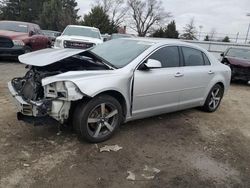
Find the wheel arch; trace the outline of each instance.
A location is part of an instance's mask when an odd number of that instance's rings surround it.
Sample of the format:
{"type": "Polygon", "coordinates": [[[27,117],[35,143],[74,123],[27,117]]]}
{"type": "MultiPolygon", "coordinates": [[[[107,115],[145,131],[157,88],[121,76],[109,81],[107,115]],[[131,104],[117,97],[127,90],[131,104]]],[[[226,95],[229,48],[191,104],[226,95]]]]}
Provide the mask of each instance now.
{"type": "Polygon", "coordinates": [[[205,102],[209,94],[209,93],[213,87],[217,84],[219,84],[223,89],[224,94],[225,92],[226,86],[225,82],[222,81],[222,79],[217,79],[219,80],[215,80],[207,87],[205,95],[201,104],[202,105],[204,105],[205,102]]]}
{"type": "Polygon", "coordinates": [[[122,93],[118,92],[120,91],[112,90],[106,90],[108,91],[103,91],[94,96],[94,97],[102,95],[108,95],[114,97],[121,105],[123,112],[123,119],[124,117],[123,121],[125,121],[128,110],[127,107],[127,103],[125,98],[122,93]]]}

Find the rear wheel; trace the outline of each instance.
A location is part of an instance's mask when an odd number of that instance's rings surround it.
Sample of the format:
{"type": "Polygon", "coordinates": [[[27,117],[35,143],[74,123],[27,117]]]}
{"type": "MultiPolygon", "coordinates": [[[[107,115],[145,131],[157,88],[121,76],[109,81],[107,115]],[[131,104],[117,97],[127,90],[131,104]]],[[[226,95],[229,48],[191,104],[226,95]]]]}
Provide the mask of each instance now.
{"type": "Polygon", "coordinates": [[[74,127],[80,137],[89,142],[95,143],[104,141],[112,137],[115,132],[119,126],[121,122],[122,118],[122,109],[120,103],[114,98],[110,96],[106,95],[100,95],[87,102],[84,102],[78,105],[74,113],[74,117],[73,121],[74,127]]]}
{"type": "Polygon", "coordinates": [[[212,112],[216,111],[219,106],[224,94],[224,89],[218,84],[216,84],[210,91],[203,107],[201,108],[205,111],[208,112],[212,112]]]}

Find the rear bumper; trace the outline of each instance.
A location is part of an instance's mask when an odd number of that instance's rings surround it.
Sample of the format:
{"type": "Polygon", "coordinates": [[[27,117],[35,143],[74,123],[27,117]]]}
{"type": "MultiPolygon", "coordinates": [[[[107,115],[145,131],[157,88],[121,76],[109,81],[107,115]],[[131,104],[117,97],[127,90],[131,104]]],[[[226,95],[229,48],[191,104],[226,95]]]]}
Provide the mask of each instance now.
{"type": "Polygon", "coordinates": [[[21,55],[25,53],[24,47],[17,47],[15,46],[11,48],[0,48],[0,57],[19,57],[17,56],[21,55]]]}

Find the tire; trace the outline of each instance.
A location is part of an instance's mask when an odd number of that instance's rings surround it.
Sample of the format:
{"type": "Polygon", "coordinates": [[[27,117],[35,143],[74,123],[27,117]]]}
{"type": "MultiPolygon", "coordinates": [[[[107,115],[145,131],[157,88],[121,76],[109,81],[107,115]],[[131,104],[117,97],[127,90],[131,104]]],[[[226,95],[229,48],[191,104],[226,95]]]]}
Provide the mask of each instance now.
{"type": "Polygon", "coordinates": [[[224,94],[224,89],[218,84],[216,84],[210,91],[205,102],[204,106],[202,108],[203,111],[208,112],[215,112],[218,108],[220,104],[224,94]]]}
{"type": "Polygon", "coordinates": [[[98,143],[110,139],[119,127],[121,123],[122,119],[122,108],[120,104],[114,97],[107,95],[100,95],[88,101],[82,102],[76,106],[73,117],[73,126],[79,137],[90,143],[98,143]]]}
{"type": "Polygon", "coordinates": [[[24,54],[32,52],[32,50],[30,46],[24,46],[24,54]]]}

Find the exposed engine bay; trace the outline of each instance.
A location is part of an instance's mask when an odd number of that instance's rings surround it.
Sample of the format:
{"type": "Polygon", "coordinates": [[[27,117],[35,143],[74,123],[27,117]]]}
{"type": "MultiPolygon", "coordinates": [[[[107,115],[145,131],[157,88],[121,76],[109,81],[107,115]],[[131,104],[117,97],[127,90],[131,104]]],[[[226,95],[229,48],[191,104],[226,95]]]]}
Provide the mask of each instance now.
{"type": "Polygon", "coordinates": [[[29,69],[24,77],[14,78],[11,82],[11,86],[18,96],[22,97],[21,101],[22,105],[21,109],[23,109],[22,114],[30,116],[43,116],[50,115],[55,119],[63,123],[63,121],[69,117],[69,112],[71,101],[81,100],[84,95],[72,82],[60,82],[52,83],[43,87],[42,83],[42,79],[71,71],[106,70],[111,69],[100,60],[93,55],[88,52],[84,52],[83,54],[73,56],[45,66],[40,67],[36,66],[26,66],[27,69],[29,69]]]}
{"type": "MultiPolygon", "coordinates": [[[[43,99],[44,99],[44,88],[42,87],[41,80],[44,78],[64,73],[69,71],[100,70],[106,70],[110,68],[108,67],[99,60],[93,57],[92,55],[92,57],[77,55],[72,57],[71,57],[46,66],[41,67],[29,66],[25,67],[29,70],[24,77],[20,78],[15,78],[12,80],[12,84],[16,91],[22,96],[24,100],[29,101],[39,101],[43,99]]],[[[87,55],[91,56],[91,54],[87,55]]]]}

